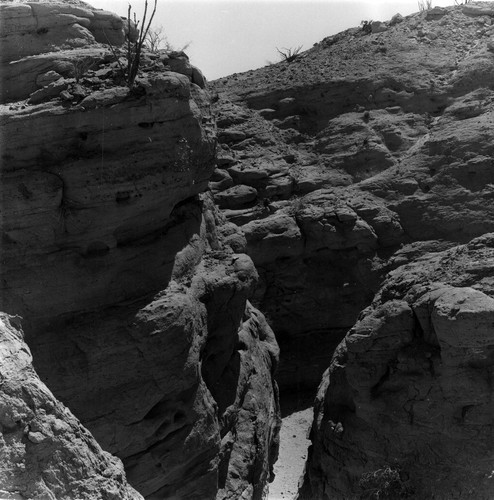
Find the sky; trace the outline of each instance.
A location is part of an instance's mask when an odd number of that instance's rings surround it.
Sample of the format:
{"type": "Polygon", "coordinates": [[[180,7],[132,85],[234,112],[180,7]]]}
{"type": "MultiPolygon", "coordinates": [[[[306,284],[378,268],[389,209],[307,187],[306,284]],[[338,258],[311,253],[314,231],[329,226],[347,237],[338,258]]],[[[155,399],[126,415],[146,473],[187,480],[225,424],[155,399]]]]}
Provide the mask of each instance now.
{"type": "MultiPolygon", "coordinates": [[[[209,80],[258,68],[279,60],[276,48],[296,48],[302,45],[302,51],[307,50],[322,39],[351,27],[358,26],[362,20],[388,20],[398,12],[404,16],[419,11],[418,0],[400,0],[390,1],[370,0],[158,0],[158,7],[153,23],[154,28],[162,27],[172,47],[180,48],[190,43],[186,51],[192,64],[198,67],[209,80]]],[[[129,1],[125,0],[85,0],[95,7],[112,11],[126,17],[129,1]]],[[[144,0],[129,0],[138,19],[142,17],[144,0]]],[[[454,4],[454,0],[433,0],[432,6],[446,6],[454,4]]]]}

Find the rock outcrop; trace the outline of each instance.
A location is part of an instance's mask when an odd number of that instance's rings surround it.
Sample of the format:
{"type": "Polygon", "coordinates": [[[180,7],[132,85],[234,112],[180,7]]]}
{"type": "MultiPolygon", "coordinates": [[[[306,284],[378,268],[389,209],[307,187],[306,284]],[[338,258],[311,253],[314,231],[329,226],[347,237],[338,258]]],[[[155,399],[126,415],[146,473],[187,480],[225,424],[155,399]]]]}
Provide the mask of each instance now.
{"type": "MultiPolygon", "coordinates": [[[[133,43],[137,38],[138,32],[133,20],[129,23],[114,13],[94,8],[81,0],[44,0],[33,2],[3,0],[0,4],[0,16],[2,20],[2,32],[0,36],[0,62],[2,66],[2,85],[0,89],[0,103],[22,100],[29,96],[29,103],[36,104],[59,95],[69,87],[75,92],[69,97],[65,97],[64,101],[79,101],[89,93],[108,86],[114,90],[115,81],[110,82],[127,64],[126,55],[120,48],[128,38],[133,43]]],[[[190,64],[187,56],[182,52],[169,52],[159,50],[153,54],[145,51],[141,54],[142,66],[164,69],[187,76],[190,81],[204,89],[205,80],[200,70],[190,64]]]]}
{"type": "Polygon", "coordinates": [[[273,378],[277,363],[278,349],[274,335],[262,315],[247,300],[256,284],[257,274],[251,260],[222,246],[216,235],[213,204],[206,208],[195,200],[181,205],[179,214],[185,219],[175,230],[191,233],[191,239],[176,255],[170,283],[155,297],[121,303],[110,308],[76,316],[36,335],[32,342],[38,359],[37,370],[62,400],[69,402],[73,410],[93,433],[100,444],[123,460],[129,481],[147,498],[154,499],[261,498],[269,480],[270,468],[277,455],[279,419],[276,385],[273,378]],[[187,217],[200,222],[196,235],[186,225],[187,217]]]}
{"type": "Polygon", "coordinates": [[[294,59],[216,81],[213,86],[218,94],[220,150],[211,188],[226,218],[242,227],[247,242],[235,240],[254,260],[261,277],[255,303],[269,316],[282,350],[279,375],[280,385],[288,390],[305,385],[314,389],[329,360],[327,356],[355,322],[361,310],[369,305],[388,271],[431,249],[442,249],[494,230],[494,170],[490,167],[494,141],[491,133],[494,63],[490,47],[494,30],[488,3],[427,11],[381,24],[379,34],[357,27],[327,38],[294,59]]]}
{"type": "Polygon", "coordinates": [[[97,442],[64,405],[59,402],[41,381],[34,370],[30,351],[23,339],[23,333],[19,326],[20,318],[0,313],[0,353],[1,357],[0,422],[1,427],[0,442],[0,497],[12,499],[37,498],[58,499],[104,500],[108,499],[137,500],[144,498],[127,484],[122,464],[118,459],[103,451],[97,442]]]}
{"type": "Polygon", "coordinates": [[[34,365],[41,378],[95,436],[102,448],[122,458],[129,482],[147,499],[263,499],[278,450],[279,408],[275,373],[278,357],[278,344],[263,315],[250,302],[258,277],[251,259],[234,247],[239,231],[220,216],[210,198],[204,194],[214,167],[216,130],[204,78],[183,53],[142,53],[140,70],[131,88],[122,81],[121,67],[103,39],[109,23],[115,30],[113,46],[124,40],[126,23],[114,15],[95,10],[81,2],[2,2],[0,13],[13,36],[26,40],[17,53],[9,38],[1,41],[7,48],[2,68],[3,88],[0,125],[4,140],[2,151],[2,262],[1,309],[22,316],[26,340],[34,354],[34,365]]]}
{"type": "Polygon", "coordinates": [[[301,499],[351,498],[378,491],[387,498],[491,498],[494,490],[491,465],[494,458],[492,439],[494,429],[492,399],[494,284],[492,269],[494,258],[494,234],[490,233],[473,240],[468,244],[426,256],[391,272],[370,307],[365,310],[338,348],[319,388],[311,436],[312,442],[301,499]],[[393,480],[386,485],[385,471],[393,480]]]}
{"type": "MultiPolygon", "coordinates": [[[[2,134],[9,138],[3,149],[4,236],[3,257],[9,262],[3,269],[2,307],[7,311],[15,310],[30,322],[43,324],[59,315],[112,304],[159,290],[170,277],[175,253],[180,250],[189,236],[179,231],[174,239],[159,237],[176,225],[172,211],[178,203],[204,190],[211,172],[214,153],[214,129],[210,118],[207,94],[182,75],[170,72],[151,74],[139,81],[144,95],[134,96],[126,87],[115,87],[91,93],[77,105],[66,108],[60,100],[22,109],[14,106],[4,107],[1,119],[2,134]],[[153,252],[161,244],[161,252],[153,252]]],[[[192,231],[195,221],[188,221],[192,231]]]]}
{"type": "Polygon", "coordinates": [[[108,52],[108,45],[97,45],[110,43],[116,47],[124,43],[128,28],[124,20],[114,13],[95,9],[84,2],[76,0],[71,2],[58,0],[50,2],[1,2],[0,7],[0,16],[2,20],[2,32],[0,36],[0,61],[2,65],[2,82],[0,102],[21,100],[27,95],[63,77],[80,77],[92,67],[96,67],[104,52],[108,52]]]}
{"type": "Polygon", "coordinates": [[[261,276],[254,303],[267,313],[281,347],[279,378],[282,397],[305,388],[315,388],[334,350],[348,329],[319,388],[312,434],[313,445],[301,498],[315,500],[376,495],[389,498],[491,498],[492,420],[490,370],[492,288],[490,268],[492,236],[481,236],[494,231],[494,187],[492,116],[494,110],[493,3],[430,9],[408,17],[396,16],[389,22],[371,23],[327,38],[293,59],[214,82],[219,104],[220,147],[211,189],[226,218],[242,227],[244,239],[235,234],[230,242],[251,256],[261,276]]]}
{"type": "MultiPolygon", "coordinates": [[[[70,408],[104,448],[122,459],[129,482],[148,499],[264,499],[278,445],[279,409],[275,373],[278,363],[277,336],[283,352],[277,377],[284,392],[315,388],[336,347],[334,358],[320,385],[312,434],[313,443],[301,496],[318,500],[369,494],[445,498],[491,498],[491,413],[492,248],[494,225],[494,143],[491,124],[494,111],[493,7],[490,3],[431,9],[415,15],[371,23],[328,38],[289,61],[215,82],[211,100],[204,78],[183,53],[143,53],[139,75],[129,88],[113,49],[136,31],[121,19],[76,0],[65,2],[0,2],[3,19],[1,116],[2,152],[2,274],[0,310],[21,316],[37,372],[53,393],[70,408]],[[209,185],[221,214],[205,192],[209,185]]],[[[114,487],[132,493],[116,472],[114,487]]]]}

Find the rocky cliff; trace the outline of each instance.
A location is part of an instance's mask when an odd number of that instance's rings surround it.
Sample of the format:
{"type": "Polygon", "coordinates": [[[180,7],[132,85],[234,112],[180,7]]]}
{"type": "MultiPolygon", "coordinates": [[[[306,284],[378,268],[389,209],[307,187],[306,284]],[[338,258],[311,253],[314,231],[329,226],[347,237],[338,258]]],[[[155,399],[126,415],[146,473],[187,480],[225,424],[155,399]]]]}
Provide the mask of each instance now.
{"type": "Polygon", "coordinates": [[[389,498],[492,498],[488,467],[492,456],[490,402],[489,322],[492,294],[489,262],[492,237],[484,235],[494,231],[493,107],[494,87],[494,3],[483,3],[426,10],[405,18],[399,15],[387,22],[374,22],[327,38],[292,59],[214,82],[219,106],[219,151],[211,188],[225,216],[240,226],[245,239],[236,237],[235,244],[251,256],[261,276],[254,303],[267,312],[281,347],[279,379],[282,396],[306,387],[315,388],[336,347],[350,328],[323,378],[316,402],[311,451],[301,497],[313,500],[376,495],[389,498]],[[455,277],[456,255],[463,256],[455,277]]]}
{"type": "MultiPolygon", "coordinates": [[[[494,180],[492,123],[494,110],[494,4],[488,2],[428,10],[384,23],[376,22],[329,37],[293,59],[214,82],[212,100],[203,77],[183,53],[144,53],[135,84],[125,85],[118,45],[136,35],[121,18],[76,0],[63,2],[0,2],[2,62],[1,126],[2,146],[2,255],[1,310],[20,315],[38,375],[90,431],[103,449],[122,459],[129,483],[148,499],[264,499],[278,447],[279,412],[276,376],[285,395],[315,389],[326,367],[316,400],[311,449],[300,497],[313,500],[359,496],[434,498],[491,498],[491,350],[493,283],[494,180]],[[282,352],[277,376],[278,344],[282,352]]],[[[52,464],[36,454],[48,435],[51,453],[74,453],[39,414],[24,390],[31,413],[17,426],[2,423],[3,439],[35,456],[27,473],[34,488],[41,488],[37,463],[52,464]]],[[[65,412],[68,432],[84,434],[80,449],[97,481],[81,485],[81,496],[97,483],[121,496],[132,494],[114,459],[103,453],[75,419],[65,412]],[[97,476],[107,462],[111,472],[97,476]]],[[[1,488],[22,495],[18,485],[24,478],[0,471],[1,488]]],[[[19,342],[11,349],[18,366],[28,366],[19,342]]],[[[49,395],[49,414],[58,420],[62,406],[49,395]]],[[[44,480],[49,492],[61,472],[53,468],[55,476],[44,480]]]]}
{"type": "Polygon", "coordinates": [[[17,499],[31,498],[82,499],[115,499],[138,500],[143,498],[126,483],[122,462],[103,451],[91,435],[70,412],[58,401],[37,376],[32,365],[32,357],[29,349],[23,340],[23,334],[19,326],[20,318],[0,314],[0,350],[2,362],[1,371],[2,388],[0,395],[1,452],[0,494],[2,498],[17,499]]]}
{"type": "Polygon", "coordinates": [[[219,99],[220,150],[211,188],[226,217],[241,226],[246,239],[246,249],[259,270],[261,281],[255,303],[268,313],[281,346],[280,382],[285,388],[306,383],[314,388],[328,361],[320,346],[331,352],[373,297],[387,272],[399,261],[403,262],[425,251],[443,249],[455,242],[464,242],[494,229],[492,149],[494,144],[491,132],[494,63],[491,42],[494,8],[489,3],[426,11],[404,18],[397,16],[389,23],[374,23],[374,33],[358,27],[327,38],[294,59],[213,82],[219,99]],[[401,256],[390,262],[390,255],[401,256]]]}
{"type": "MultiPolygon", "coordinates": [[[[4,145],[2,149],[2,310],[20,315],[38,375],[92,433],[102,447],[122,459],[129,482],[147,499],[263,498],[277,452],[279,421],[278,395],[274,377],[278,356],[278,345],[263,315],[249,303],[258,275],[250,258],[228,245],[237,229],[226,222],[204,192],[214,167],[216,130],[204,79],[183,53],[144,53],[134,86],[123,85],[120,63],[114,59],[120,43],[135,34],[126,32],[126,23],[117,16],[76,2],[0,2],[3,87],[0,124],[4,145]]],[[[2,488],[13,489],[10,475],[0,474],[2,488]]]]}
{"type": "Polygon", "coordinates": [[[490,233],[449,250],[429,255],[390,273],[373,302],[362,314],[337,349],[319,388],[311,437],[312,443],[302,498],[352,498],[379,492],[383,498],[492,498],[494,487],[492,477],[493,445],[492,371],[494,296],[494,235],[490,233]]]}

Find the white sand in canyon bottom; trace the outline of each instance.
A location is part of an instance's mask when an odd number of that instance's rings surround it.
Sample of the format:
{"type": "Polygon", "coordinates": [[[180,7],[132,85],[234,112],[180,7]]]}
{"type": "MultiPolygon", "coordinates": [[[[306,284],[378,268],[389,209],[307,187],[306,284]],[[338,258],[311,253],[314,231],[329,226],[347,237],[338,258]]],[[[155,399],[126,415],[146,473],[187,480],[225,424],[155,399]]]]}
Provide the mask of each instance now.
{"type": "Polygon", "coordinates": [[[274,467],[275,478],[269,487],[269,494],[266,500],[293,500],[297,494],[299,480],[302,476],[307,455],[307,451],[310,441],[306,438],[312,422],[313,412],[313,408],[308,408],[304,410],[295,412],[283,418],[280,436],[280,450],[278,460],[274,467]]]}

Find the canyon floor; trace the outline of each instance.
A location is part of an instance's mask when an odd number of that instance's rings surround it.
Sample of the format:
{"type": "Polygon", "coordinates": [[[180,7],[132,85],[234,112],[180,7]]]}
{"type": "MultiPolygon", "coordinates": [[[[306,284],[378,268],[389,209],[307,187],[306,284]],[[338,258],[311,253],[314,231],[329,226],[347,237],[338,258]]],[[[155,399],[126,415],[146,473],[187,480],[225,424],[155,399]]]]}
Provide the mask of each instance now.
{"type": "Polygon", "coordinates": [[[279,457],[274,467],[274,472],[275,476],[274,480],[270,485],[267,500],[294,500],[298,491],[299,482],[303,474],[309,443],[308,434],[312,421],[313,411],[312,406],[305,409],[295,411],[287,416],[283,417],[280,433],[280,444],[279,457]]]}

